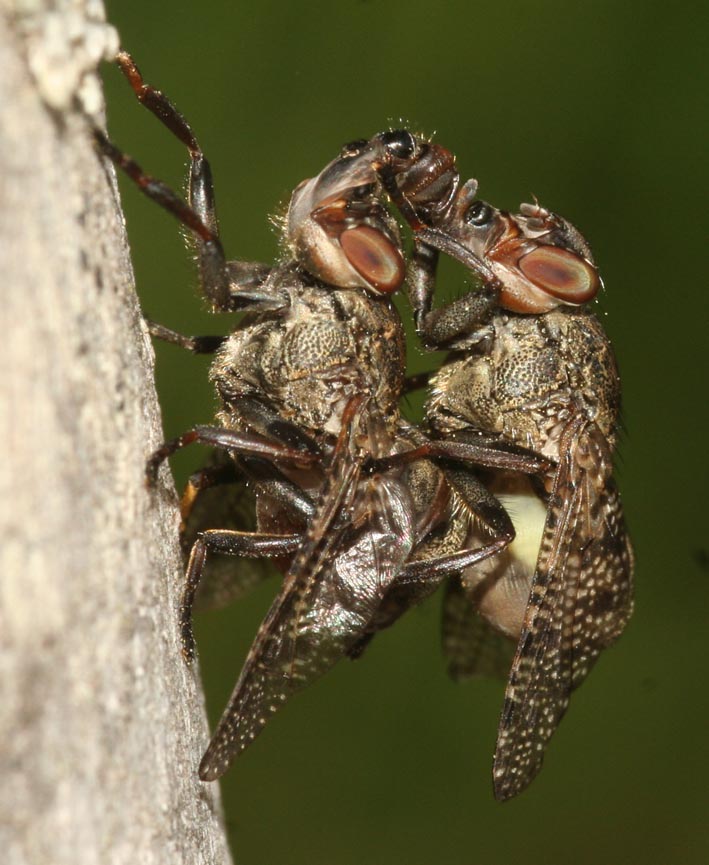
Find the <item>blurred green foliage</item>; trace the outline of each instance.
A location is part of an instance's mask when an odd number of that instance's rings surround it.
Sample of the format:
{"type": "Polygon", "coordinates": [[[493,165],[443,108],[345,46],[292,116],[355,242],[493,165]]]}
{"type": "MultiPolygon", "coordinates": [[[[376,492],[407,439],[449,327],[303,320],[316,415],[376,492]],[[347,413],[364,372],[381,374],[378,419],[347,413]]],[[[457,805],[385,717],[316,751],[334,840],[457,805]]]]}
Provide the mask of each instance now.
{"type": "MultiPolygon", "coordinates": [[[[286,708],[232,770],[223,784],[227,817],[239,865],[309,865],[513,863],[536,865],[619,863],[704,863],[709,861],[706,635],[709,618],[709,541],[707,535],[707,309],[704,206],[707,187],[706,51],[698,36],[707,23],[706,6],[625,1],[508,3],[351,1],[168,3],[108,0],[109,15],[150,82],[166,91],[191,121],[214,168],[223,236],[229,256],[270,260],[279,248],[268,220],[299,180],[318,172],[344,142],[401,123],[432,133],[457,153],[462,174],[479,178],[483,196],[506,208],[533,197],[576,222],[592,244],[607,286],[599,305],[623,370],[626,434],[618,473],[637,552],[638,603],[634,621],[617,647],[606,653],[576,698],[548,752],[544,772],[522,798],[502,806],[491,799],[490,764],[502,691],[501,682],[455,685],[446,679],[438,647],[438,602],[429,603],[378,639],[359,663],[345,663],[286,708]]],[[[148,315],[185,333],[226,332],[230,322],[206,314],[175,223],[124,183],[123,196],[141,301],[148,315]]],[[[203,616],[198,637],[212,723],[217,719],[276,585],[272,582],[233,609],[203,616]]],[[[168,133],[136,104],[117,70],[106,69],[109,128],[115,140],[157,175],[181,188],[186,155],[168,133]]],[[[157,346],[159,388],[167,436],[211,419],[215,400],[206,379],[207,363],[169,346],[157,346]]],[[[201,457],[189,450],[174,462],[179,482],[201,457]]],[[[444,293],[461,291],[462,271],[449,266],[444,293]]],[[[431,363],[412,342],[412,370],[431,363]]]]}

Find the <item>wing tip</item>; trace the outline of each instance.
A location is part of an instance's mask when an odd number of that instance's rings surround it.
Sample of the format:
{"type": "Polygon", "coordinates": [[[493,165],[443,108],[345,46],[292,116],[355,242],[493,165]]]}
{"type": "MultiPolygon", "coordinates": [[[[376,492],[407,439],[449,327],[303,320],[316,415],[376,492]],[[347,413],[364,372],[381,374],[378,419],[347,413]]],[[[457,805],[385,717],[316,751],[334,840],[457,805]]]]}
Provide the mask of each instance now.
{"type": "Polygon", "coordinates": [[[199,766],[198,773],[199,779],[204,782],[212,782],[218,780],[227,770],[230,764],[229,760],[223,759],[215,760],[208,749],[201,761],[199,766]]]}
{"type": "Polygon", "coordinates": [[[493,770],[493,790],[494,798],[499,802],[505,802],[517,797],[520,793],[524,792],[537,775],[540,766],[531,775],[517,776],[518,775],[511,776],[506,769],[493,770]]]}

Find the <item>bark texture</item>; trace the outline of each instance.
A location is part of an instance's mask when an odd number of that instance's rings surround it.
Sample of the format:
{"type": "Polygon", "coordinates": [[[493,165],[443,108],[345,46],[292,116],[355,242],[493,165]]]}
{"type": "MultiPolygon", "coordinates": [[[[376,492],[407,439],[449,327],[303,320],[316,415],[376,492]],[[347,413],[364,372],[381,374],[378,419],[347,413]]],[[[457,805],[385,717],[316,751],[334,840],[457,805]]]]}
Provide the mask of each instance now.
{"type": "Polygon", "coordinates": [[[195,772],[208,735],[197,672],[188,670],[180,658],[176,616],[182,566],[177,546],[177,516],[172,483],[149,495],[143,484],[144,459],[162,438],[153,379],[153,352],[139,313],[113,169],[102,162],[92,147],[87,111],[101,111],[93,69],[114,40],[97,0],[0,0],[0,271],[3,287],[0,315],[0,412],[6,440],[0,468],[0,824],[0,857],[8,865],[82,863],[229,863],[215,786],[199,783],[195,772]]]}

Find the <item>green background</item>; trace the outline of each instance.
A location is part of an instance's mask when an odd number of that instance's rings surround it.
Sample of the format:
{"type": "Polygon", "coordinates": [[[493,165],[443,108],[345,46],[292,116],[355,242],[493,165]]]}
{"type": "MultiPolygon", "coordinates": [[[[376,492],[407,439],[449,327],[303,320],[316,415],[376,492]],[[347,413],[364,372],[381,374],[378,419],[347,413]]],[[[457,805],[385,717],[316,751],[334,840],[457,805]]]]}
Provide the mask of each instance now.
{"type": "MultiPolygon", "coordinates": [[[[478,177],[484,197],[508,209],[533,196],[576,223],[591,242],[607,287],[598,308],[618,353],[623,379],[625,428],[618,473],[637,554],[637,606],[634,619],[619,645],[606,653],[577,696],[549,749],[545,769],[523,797],[502,806],[491,798],[490,765],[502,692],[498,681],[455,686],[444,673],[438,642],[438,600],[432,600],[379,638],[359,663],[344,663],[282,711],[227,776],[223,786],[228,821],[239,865],[308,865],[517,863],[706,863],[709,859],[707,643],[709,559],[707,536],[706,189],[706,50],[698,36],[708,19],[700,4],[627,2],[356,2],[158,2],[113,0],[108,12],[149,81],[167,92],[189,118],[213,164],[225,247],[231,257],[270,260],[278,247],[268,219],[299,181],[318,172],[346,141],[401,124],[430,133],[457,153],[462,175],[478,177]]],[[[186,333],[227,332],[231,322],[206,313],[174,221],[124,184],[123,195],[141,300],[147,315],[186,333]]],[[[212,722],[217,719],[277,584],[274,580],[232,609],[203,616],[197,633],[212,722]]],[[[117,70],[106,69],[109,127],[115,140],[153,172],[181,188],[186,154],[134,100],[117,70]]],[[[207,363],[169,346],[157,346],[159,387],[168,437],[212,417],[215,402],[206,379],[207,363]]],[[[202,459],[190,450],[174,462],[178,482],[202,459]]],[[[460,289],[463,272],[451,265],[444,274],[449,293],[460,289]]],[[[412,342],[411,368],[431,365],[412,342]]]]}

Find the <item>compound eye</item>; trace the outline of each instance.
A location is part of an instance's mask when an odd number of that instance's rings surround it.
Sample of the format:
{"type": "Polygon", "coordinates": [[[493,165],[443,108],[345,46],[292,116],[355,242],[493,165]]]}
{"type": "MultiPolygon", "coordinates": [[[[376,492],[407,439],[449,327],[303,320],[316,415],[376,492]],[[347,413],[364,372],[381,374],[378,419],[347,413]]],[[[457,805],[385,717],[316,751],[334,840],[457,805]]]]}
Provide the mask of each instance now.
{"type": "Polygon", "coordinates": [[[416,147],[416,143],[412,134],[405,130],[395,130],[381,134],[381,140],[384,145],[395,158],[402,159],[407,159],[414,155],[416,147]]]}
{"type": "Polygon", "coordinates": [[[381,232],[367,225],[359,225],[345,231],[340,236],[341,247],[349,263],[374,291],[381,294],[391,294],[403,284],[406,273],[406,266],[400,250],[381,232]]]}
{"type": "Polygon", "coordinates": [[[474,201],[465,213],[463,218],[466,223],[475,226],[481,227],[490,222],[493,214],[493,210],[487,203],[480,201],[474,201]]]}
{"type": "Polygon", "coordinates": [[[546,245],[541,245],[522,257],[518,263],[519,269],[526,278],[549,295],[569,304],[580,304],[588,302],[595,297],[601,286],[600,278],[595,267],[582,257],[567,249],[546,245]]]}

